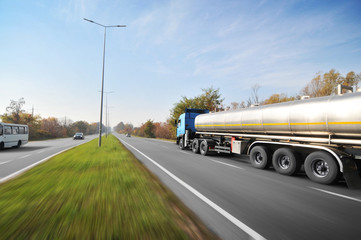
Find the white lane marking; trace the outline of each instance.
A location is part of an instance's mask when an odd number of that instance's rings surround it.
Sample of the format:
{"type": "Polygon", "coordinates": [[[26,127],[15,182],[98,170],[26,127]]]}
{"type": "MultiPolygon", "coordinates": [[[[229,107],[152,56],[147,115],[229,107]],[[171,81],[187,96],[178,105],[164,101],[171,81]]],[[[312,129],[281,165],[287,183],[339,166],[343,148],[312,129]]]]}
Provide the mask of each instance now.
{"type": "Polygon", "coordinates": [[[236,166],[222,162],[216,160],[212,160],[211,158],[211,161],[222,164],[232,167],[244,170],[244,168],[236,166]]]}
{"type": "Polygon", "coordinates": [[[185,154],[194,156],[194,154],[189,153],[182,150],[177,150],[177,151],[185,154]]]}
{"type": "MultiPolygon", "coordinates": [[[[244,170],[244,168],[236,166],[229,164],[219,161],[211,159],[210,159],[211,161],[222,164],[235,168],[237,168],[243,170],[244,170]]],[[[194,156],[194,154],[189,153],[182,150],[176,150],[179,152],[190,155],[194,156]]]]}
{"type": "Polygon", "coordinates": [[[31,156],[33,154],[29,154],[19,157],[19,159],[25,158],[31,156]]]}
{"type": "Polygon", "coordinates": [[[53,157],[59,154],[75,147],[81,144],[78,144],[73,146],[58,152],[41,160],[30,165],[9,175],[5,177],[0,179],[0,184],[10,179],[15,177],[28,170],[38,165],[43,162],[44,162],[53,157]]]}
{"type": "Polygon", "coordinates": [[[3,162],[1,162],[0,165],[13,161],[11,160],[3,162]]]}
{"type": "Polygon", "coordinates": [[[245,232],[254,239],[259,240],[265,240],[265,238],[243,223],[223,209],[207,198],[195,189],[176,176],[159,164],[146,155],[136,148],[122,140],[118,138],[121,142],[127,145],[132,148],[140,154],[150,161],[168,175],[176,181],[195,195],[207,204],[226,218],[238,227],[245,232]]]}
{"type": "Polygon", "coordinates": [[[357,202],[361,202],[361,199],[354,198],[349,196],[344,195],[332,192],[317,188],[313,187],[309,187],[309,188],[319,191],[332,195],[347,199],[352,200],[357,202]]]}

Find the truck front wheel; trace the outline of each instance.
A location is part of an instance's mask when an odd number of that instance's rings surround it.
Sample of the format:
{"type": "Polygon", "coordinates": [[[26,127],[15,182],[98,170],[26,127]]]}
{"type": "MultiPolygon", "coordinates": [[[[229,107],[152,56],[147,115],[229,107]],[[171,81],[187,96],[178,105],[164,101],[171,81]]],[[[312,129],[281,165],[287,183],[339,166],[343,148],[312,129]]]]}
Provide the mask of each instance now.
{"type": "Polygon", "coordinates": [[[267,148],[263,146],[256,146],[251,150],[250,155],[250,159],[252,166],[256,168],[263,169],[268,168],[271,162],[270,156],[269,152],[267,148]]]}
{"type": "Polygon", "coordinates": [[[184,150],[185,146],[184,148],[184,143],[183,138],[184,137],[180,138],[178,144],[180,149],[183,150],[184,150]]]}
{"type": "Polygon", "coordinates": [[[317,151],[308,155],[304,163],[304,165],[305,171],[307,175],[312,181],[324,184],[332,184],[338,179],[339,173],[338,167],[336,162],[332,155],[326,152],[321,151],[317,151]]]}
{"type": "Polygon", "coordinates": [[[278,148],[274,153],[272,159],[272,163],[275,170],[279,173],[285,175],[293,175],[299,171],[301,166],[300,161],[292,150],[288,148],[278,148]]]}
{"type": "Polygon", "coordinates": [[[203,156],[207,155],[208,151],[208,144],[206,140],[203,140],[200,144],[200,151],[201,155],[205,155],[203,156]]]}

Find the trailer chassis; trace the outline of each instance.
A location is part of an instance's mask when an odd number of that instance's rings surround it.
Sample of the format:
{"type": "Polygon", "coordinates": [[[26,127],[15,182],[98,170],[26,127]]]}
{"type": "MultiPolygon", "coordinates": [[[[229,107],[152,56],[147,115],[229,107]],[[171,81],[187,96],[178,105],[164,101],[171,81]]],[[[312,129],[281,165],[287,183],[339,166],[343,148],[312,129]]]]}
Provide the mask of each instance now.
{"type": "Polygon", "coordinates": [[[252,134],[242,134],[211,132],[198,132],[194,133],[186,132],[177,142],[183,150],[186,147],[191,148],[194,153],[200,153],[205,156],[211,152],[221,153],[249,155],[252,166],[256,168],[263,169],[270,167],[272,165],[277,172],[284,175],[293,175],[300,171],[302,164],[307,175],[312,181],[324,184],[331,184],[335,182],[343,176],[349,188],[361,188],[361,141],[356,139],[338,139],[328,135],[328,138],[316,137],[290,136],[274,135],[252,134]]]}

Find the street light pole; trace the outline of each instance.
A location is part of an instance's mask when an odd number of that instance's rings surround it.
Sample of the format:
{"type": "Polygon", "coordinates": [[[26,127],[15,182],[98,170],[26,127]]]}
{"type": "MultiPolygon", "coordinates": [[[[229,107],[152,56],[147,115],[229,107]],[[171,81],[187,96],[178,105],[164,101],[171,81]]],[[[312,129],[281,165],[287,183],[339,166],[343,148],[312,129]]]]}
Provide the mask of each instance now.
{"type": "Polygon", "coordinates": [[[107,97],[109,93],[114,93],[114,91],[109,91],[111,92],[104,92],[106,95],[106,138],[108,135],[108,123],[109,125],[108,120],[109,122],[108,111],[109,111],[108,108],[107,101],[107,97]]]}
{"type": "Polygon", "coordinates": [[[110,125],[110,108],[112,108],[112,106],[108,106],[107,109],[107,120],[108,124],[107,122],[108,128],[109,129],[110,127],[110,132],[112,132],[110,125]]]}
{"type": "Polygon", "coordinates": [[[100,114],[99,133],[99,139],[98,146],[101,147],[102,126],[102,122],[103,106],[103,102],[104,84],[104,75],[105,57],[106,38],[106,29],[112,27],[126,27],[126,25],[114,25],[106,26],[88,19],[84,18],[84,20],[98,25],[104,28],[104,39],[103,58],[103,63],[102,72],[102,76],[101,99],[101,103],[100,114]]]}

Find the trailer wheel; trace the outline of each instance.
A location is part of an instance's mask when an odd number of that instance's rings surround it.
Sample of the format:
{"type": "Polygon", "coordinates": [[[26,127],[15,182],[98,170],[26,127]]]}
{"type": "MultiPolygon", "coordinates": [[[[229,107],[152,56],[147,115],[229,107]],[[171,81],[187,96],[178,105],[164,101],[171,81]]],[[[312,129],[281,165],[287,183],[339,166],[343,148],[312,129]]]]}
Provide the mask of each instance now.
{"type": "Polygon", "coordinates": [[[208,151],[208,144],[206,140],[203,140],[200,144],[200,148],[199,148],[201,155],[205,155],[203,156],[207,155],[208,151]]]}
{"type": "Polygon", "coordinates": [[[288,148],[278,148],[274,153],[272,159],[272,163],[275,170],[279,173],[283,175],[289,175],[289,176],[293,175],[299,171],[301,166],[300,161],[295,154],[294,151],[288,148]]]}
{"type": "Polygon", "coordinates": [[[3,150],[4,148],[4,142],[1,142],[0,145],[0,150],[3,150]]]}
{"type": "Polygon", "coordinates": [[[337,165],[333,156],[325,152],[321,151],[317,151],[308,155],[304,163],[304,165],[305,171],[307,175],[312,181],[324,184],[332,184],[338,179],[339,173],[338,165],[337,165]]]}
{"type": "Polygon", "coordinates": [[[267,148],[263,146],[256,146],[251,150],[250,155],[250,160],[253,167],[260,169],[264,169],[268,168],[271,162],[270,156],[269,152],[267,148]]]}
{"type": "Polygon", "coordinates": [[[179,143],[177,144],[179,144],[179,148],[182,150],[184,150],[185,146],[184,148],[183,138],[183,137],[179,139],[179,143]]]}
{"type": "Polygon", "coordinates": [[[194,139],[192,143],[192,151],[195,153],[199,153],[200,148],[199,145],[199,140],[198,139],[194,139]]]}

